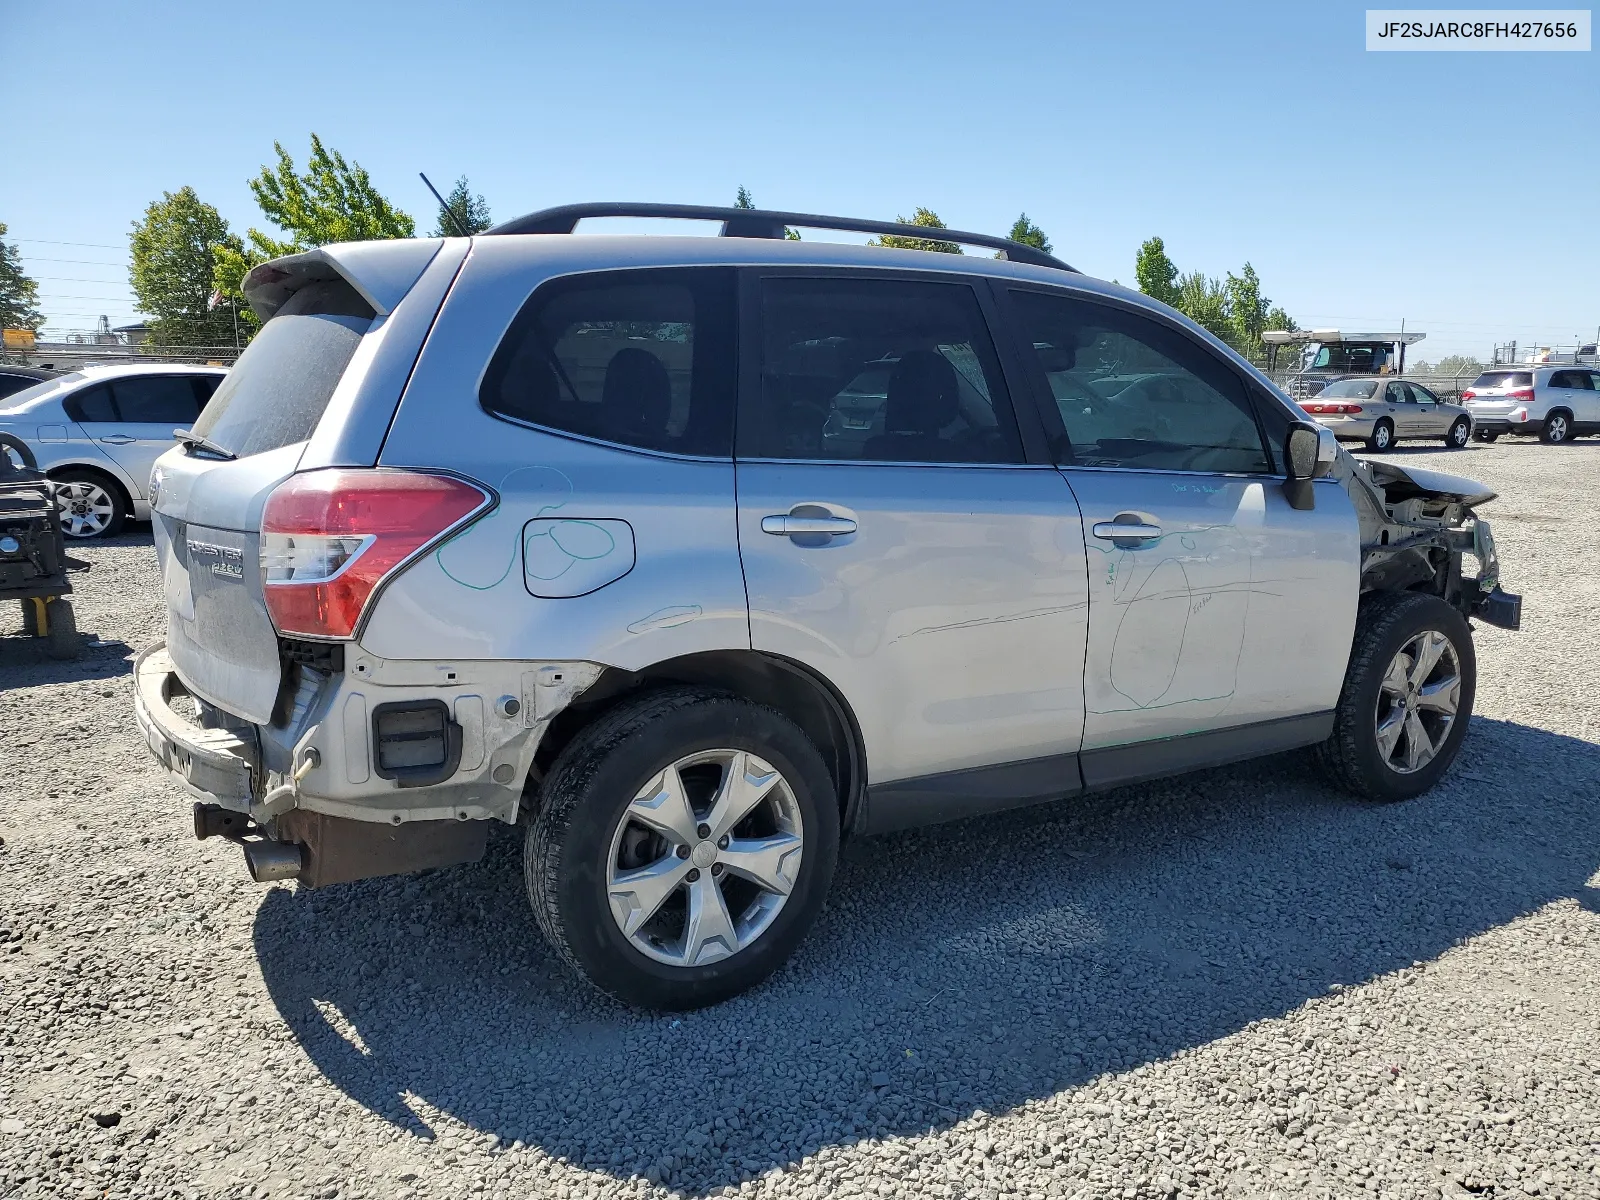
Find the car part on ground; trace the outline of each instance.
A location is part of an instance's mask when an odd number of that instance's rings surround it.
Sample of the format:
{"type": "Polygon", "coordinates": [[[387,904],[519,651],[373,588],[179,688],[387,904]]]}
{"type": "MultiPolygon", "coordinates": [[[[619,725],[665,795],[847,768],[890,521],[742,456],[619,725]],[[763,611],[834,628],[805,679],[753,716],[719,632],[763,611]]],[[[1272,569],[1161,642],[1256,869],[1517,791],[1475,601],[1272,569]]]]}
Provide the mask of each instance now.
{"type": "MultiPolygon", "coordinates": [[[[1465,726],[1391,719],[1443,676],[1400,677],[1474,616],[1515,628],[1520,602],[1500,591],[1492,536],[1475,512],[1494,492],[1464,479],[1353,459],[1226,346],[1143,296],[1077,275],[1022,248],[1009,262],[778,239],[568,239],[543,228],[577,219],[565,209],[487,237],[330,246],[255,267],[244,288],[266,324],[191,431],[157,463],[150,490],[168,611],[167,645],[139,657],[136,709],[151,750],[208,808],[195,827],[241,840],[255,876],[321,884],[474,859],[488,820],[527,824],[526,883],[541,928],[562,956],[605,990],[648,1007],[693,1008],[752,986],[785,961],[821,904],[841,836],[950,819],[1343,738],[1403,782],[1375,783],[1347,753],[1343,778],[1373,793],[1426,785],[1448,766],[1465,726]],[[1368,617],[1398,597],[1426,601],[1429,626],[1388,647],[1394,626],[1368,617]],[[1348,694],[1369,688],[1373,655],[1383,660],[1363,730],[1339,722],[1348,694]]],[[[791,213],[729,216],[775,230],[791,213]]]]}
{"type": "Polygon", "coordinates": [[[15,600],[21,604],[24,634],[45,640],[47,654],[56,659],[70,659],[78,656],[80,644],[72,602],[67,598],[73,589],[67,574],[73,569],[85,569],[88,565],[66,555],[59,516],[51,495],[52,486],[39,471],[15,467],[11,459],[0,455],[0,601],[15,600]]]}

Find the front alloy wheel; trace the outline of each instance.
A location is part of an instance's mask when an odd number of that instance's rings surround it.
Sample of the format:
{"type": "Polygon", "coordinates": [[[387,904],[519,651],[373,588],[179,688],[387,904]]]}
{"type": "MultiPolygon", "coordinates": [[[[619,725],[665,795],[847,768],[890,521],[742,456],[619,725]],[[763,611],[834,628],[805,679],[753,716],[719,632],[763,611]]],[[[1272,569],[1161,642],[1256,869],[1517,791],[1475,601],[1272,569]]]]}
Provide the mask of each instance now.
{"type": "Polygon", "coordinates": [[[1375,732],[1378,749],[1388,767],[1401,774],[1411,774],[1429,765],[1449,738],[1460,702],[1461,674],[1457,654],[1444,634],[1430,629],[1417,634],[1395,655],[1383,679],[1375,712],[1375,732]]]}

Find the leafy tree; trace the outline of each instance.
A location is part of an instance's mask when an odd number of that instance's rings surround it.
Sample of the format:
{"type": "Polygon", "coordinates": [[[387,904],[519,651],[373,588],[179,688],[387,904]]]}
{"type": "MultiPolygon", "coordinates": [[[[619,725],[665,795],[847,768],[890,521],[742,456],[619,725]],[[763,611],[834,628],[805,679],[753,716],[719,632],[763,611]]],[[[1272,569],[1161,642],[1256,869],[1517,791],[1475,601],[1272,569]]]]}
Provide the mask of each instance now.
{"type": "Polygon", "coordinates": [[[1012,240],[1034,247],[1046,253],[1051,253],[1052,246],[1044,231],[1031,221],[1023,212],[1013,224],[1007,236],[1012,240]]]}
{"type": "Polygon", "coordinates": [[[1176,305],[1176,288],[1179,272],[1166,253],[1163,240],[1159,237],[1152,237],[1140,246],[1135,263],[1135,274],[1137,286],[1141,292],[1169,305],[1176,305]]]}
{"type": "Polygon", "coordinates": [[[225,307],[210,309],[208,303],[213,290],[217,254],[222,247],[241,255],[244,246],[215,208],[201,201],[192,188],[185,186],[176,193],[168,192],[148,206],[143,219],[132,225],[130,280],[139,310],[151,318],[151,339],[159,345],[217,346],[233,344],[235,331],[233,314],[225,307]]]}
{"type": "Polygon", "coordinates": [[[1483,364],[1473,357],[1459,354],[1444,356],[1433,369],[1435,373],[1442,375],[1461,376],[1475,376],[1483,371],[1483,364]]]}
{"type": "Polygon", "coordinates": [[[481,194],[475,195],[470,191],[466,178],[462,175],[455,183],[439,210],[433,237],[446,237],[480,233],[490,228],[492,223],[487,202],[481,194]]]}
{"type": "Polygon", "coordinates": [[[742,183],[738,188],[733,207],[740,209],[754,209],[755,206],[750,192],[742,183]]]}
{"type": "Polygon", "coordinates": [[[254,228],[247,231],[248,245],[238,252],[226,247],[218,249],[215,282],[224,296],[240,304],[241,321],[255,322],[247,307],[243,307],[242,280],[249,270],[260,262],[334,242],[412,237],[416,234],[413,218],[397,209],[373,186],[365,169],[326,148],[314,132],[305,174],[297,173],[293,160],[280,143],[275,143],[277,165],[265,168],[248,183],[265,217],[288,236],[281,240],[254,228]]]}
{"type": "Polygon", "coordinates": [[[1229,313],[1229,297],[1227,289],[1220,281],[1198,270],[1178,277],[1175,286],[1173,305],[1197,324],[1230,344],[1235,344],[1236,328],[1229,313]]]}
{"type": "Polygon", "coordinates": [[[1298,331],[1300,327],[1292,317],[1280,306],[1274,306],[1267,314],[1264,329],[1293,332],[1298,331]]]}
{"type": "Polygon", "coordinates": [[[1263,358],[1265,352],[1260,333],[1269,328],[1282,328],[1269,323],[1273,313],[1269,300],[1262,296],[1259,277],[1250,263],[1246,262],[1240,275],[1227,274],[1225,286],[1229,321],[1232,328],[1231,344],[1247,357],[1253,360],[1263,358]]]}
{"type": "MultiPolygon", "coordinates": [[[[885,235],[868,241],[868,245],[956,254],[964,253],[959,245],[952,242],[916,238],[898,235],[885,235]]],[[[935,229],[949,228],[934,212],[924,207],[917,207],[910,219],[897,215],[897,222],[935,229]]]]}
{"type": "Polygon", "coordinates": [[[38,293],[37,283],[24,272],[16,244],[3,241],[8,226],[0,222],[0,327],[37,331],[44,322],[43,314],[37,309],[38,293]]]}

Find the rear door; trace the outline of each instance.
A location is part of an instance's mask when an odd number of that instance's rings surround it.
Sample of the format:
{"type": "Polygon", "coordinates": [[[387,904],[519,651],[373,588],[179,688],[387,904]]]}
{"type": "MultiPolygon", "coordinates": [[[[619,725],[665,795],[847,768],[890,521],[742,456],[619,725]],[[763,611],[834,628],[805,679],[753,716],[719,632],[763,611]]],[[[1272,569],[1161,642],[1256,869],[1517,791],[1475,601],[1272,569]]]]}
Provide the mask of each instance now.
{"type": "MultiPolygon", "coordinates": [[[[744,280],[737,475],[739,540],[748,594],[752,647],[806,664],[834,683],[849,703],[864,733],[876,828],[941,816],[936,785],[884,789],[885,784],[1005,764],[1032,763],[992,792],[997,802],[1065,794],[1079,787],[1074,756],[1082,733],[1082,670],[1086,631],[1084,550],[1077,507],[1060,477],[1046,462],[1026,462],[1011,399],[984,313],[991,301],[965,279],[885,272],[771,272],[751,272],[744,280]]],[[[987,790],[977,775],[967,774],[959,788],[969,798],[987,790]]]]}
{"type": "Polygon", "coordinates": [[[1257,752],[1319,739],[1339,693],[1352,636],[1358,591],[1359,533],[1351,501],[1336,481],[1316,484],[1314,510],[1294,511],[1287,504],[1265,430],[1280,438],[1290,419],[1286,413],[1258,414],[1248,383],[1230,364],[1177,327],[1110,301],[1071,293],[1019,288],[1008,293],[1020,350],[1030,364],[1061,469],[1080,505],[1088,561],[1089,631],[1084,687],[1086,710],[1082,764],[1086,785],[1105,785],[1239,755],[1235,738],[1257,752]],[[1123,381],[1161,380],[1158,388],[1123,381]]]}
{"type": "Polygon", "coordinates": [[[156,459],[174,445],[173,430],[192,426],[198,418],[204,397],[211,393],[196,376],[174,374],[138,374],[111,380],[107,385],[117,420],[113,426],[99,427],[91,433],[131,480],[139,497],[147,497],[150,474],[156,459]]]}
{"type": "Polygon", "coordinates": [[[1383,396],[1390,418],[1394,424],[1397,437],[1419,436],[1426,432],[1421,416],[1406,385],[1397,381],[1390,381],[1384,384],[1383,396]]]}

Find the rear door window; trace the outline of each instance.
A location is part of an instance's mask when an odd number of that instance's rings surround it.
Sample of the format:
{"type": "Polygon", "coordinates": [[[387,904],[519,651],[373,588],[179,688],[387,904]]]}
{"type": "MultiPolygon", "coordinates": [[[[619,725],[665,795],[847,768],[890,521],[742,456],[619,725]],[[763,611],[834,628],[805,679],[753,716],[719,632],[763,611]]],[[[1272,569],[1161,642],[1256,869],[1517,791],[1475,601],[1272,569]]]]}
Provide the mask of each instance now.
{"type": "Polygon", "coordinates": [[[297,290],[257,334],[211,398],[192,430],[242,458],[310,439],[360,341],[376,317],[372,309],[348,283],[341,279],[312,282],[297,290]]]}
{"type": "Polygon", "coordinates": [[[733,271],[728,267],[607,272],[559,279],[538,289],[514,321],[493,357],[480,390],[480,406],[501,419],[647,450],[711,457],[731,457],[734,388],[733,271]]]}
{"type": "Polygon", "coordinates": [[[113,423],[118,419],[112,396],[111,388],[107,383],[84,390],[67,399],[63,406],[69,417],[80,423],[113,423]]]}
{"type": "Polygon", "coordinates": [[[1021,446],[996,356],[977,298],[970,285],[895,278],[764,278],[760,284],[760,380],[758,400],[740,444],[740,456],[792,460],[945,463],[1021,463],[1021,446]]]}
{"type": "Polygon", "coordinates": [[[199,412],[199,407],[190,377],[173,375],[130,376],[112,381],[110,388],[118,419],[123,422],[161,424],[172,428],[187,427],[193,423],[199,412]]]}
{"type": "Polygon", "coordinates": [[[1177,331],[1161,323],[1118,307],[1073,297],[1018,291],[1012,293],[1025,345],[1030,343],[1066,431],[1056,457],[1065,465],[1227,473],[1265,473],[1272,467],[1245,385],[1231,369],[1177,331]]]}

